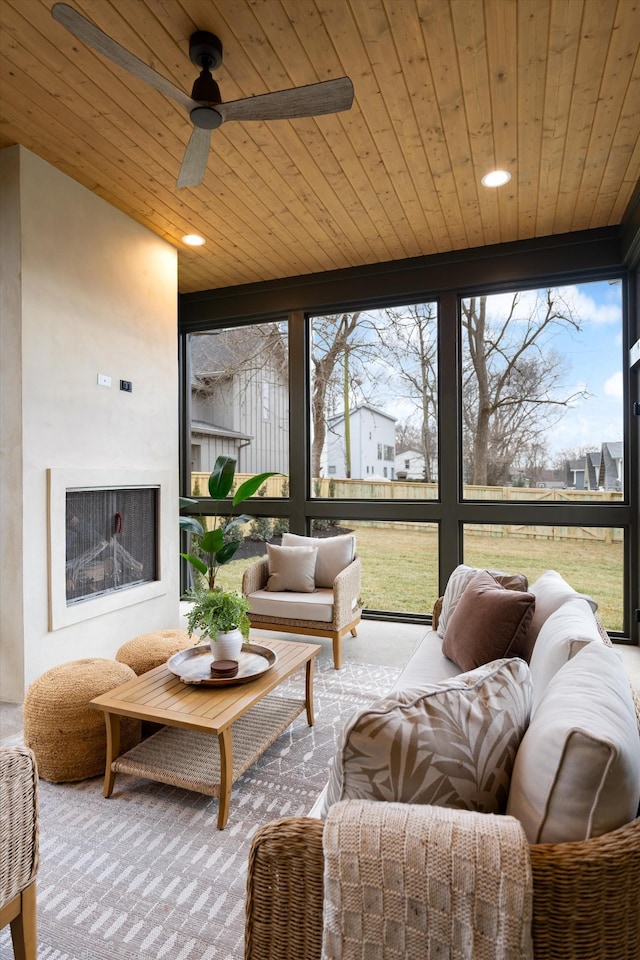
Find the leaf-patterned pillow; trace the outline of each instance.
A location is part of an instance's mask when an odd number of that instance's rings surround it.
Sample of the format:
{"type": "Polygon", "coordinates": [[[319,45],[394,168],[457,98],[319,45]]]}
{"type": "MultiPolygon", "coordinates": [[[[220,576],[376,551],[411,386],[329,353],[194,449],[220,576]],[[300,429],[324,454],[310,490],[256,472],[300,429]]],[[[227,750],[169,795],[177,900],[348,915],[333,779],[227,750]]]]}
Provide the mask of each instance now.
{"type": "Polygon", "coordinates": [[[329,806],[341,799],[365,799],[439,805],[491,813],[504,813],[507,803],[511,774],[517,750],[528,725],[532,698],[532,685],[528,665],[519,658],[497,660],[442,683],[397,692],[357,712],[343,731],[329,780],[324,815],[329,806]]]}

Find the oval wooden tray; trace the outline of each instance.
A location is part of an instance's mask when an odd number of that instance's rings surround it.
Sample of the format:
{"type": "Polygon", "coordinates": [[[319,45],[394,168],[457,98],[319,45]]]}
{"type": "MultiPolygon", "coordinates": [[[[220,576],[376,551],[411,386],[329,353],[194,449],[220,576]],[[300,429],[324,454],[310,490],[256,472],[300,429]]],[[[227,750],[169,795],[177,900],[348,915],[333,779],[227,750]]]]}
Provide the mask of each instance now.
{"type": "Polygon", "coordinates": [[[255,643],[244,643],[240,654],[238,673],[233,677],[213,677],[210,670],[213,657],[209,644],[203,644],[187,648],[173,655],[167,662],[167,668],[185,683],[212,686],[223,686],[247,683],[261,676],[273,667],[277,660],[276,654],[270,649],[255,643]]]}

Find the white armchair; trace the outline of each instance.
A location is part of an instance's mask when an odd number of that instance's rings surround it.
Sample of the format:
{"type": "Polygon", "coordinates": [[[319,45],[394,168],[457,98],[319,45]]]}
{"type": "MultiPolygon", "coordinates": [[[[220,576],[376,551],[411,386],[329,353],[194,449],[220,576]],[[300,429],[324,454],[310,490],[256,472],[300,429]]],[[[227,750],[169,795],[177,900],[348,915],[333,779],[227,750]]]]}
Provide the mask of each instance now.
{"type": "Polygon", "coordinates": [[[242,591],[249,599],[249,615],[252,625],[261,629],[312,636],[332,638],[334,667],[340,669],[342,662],[342,638],[349,632],[355,638],[362,611],[359,600],[361,580],[361,562],[355,551],[355,537],[345,536],[324,539],[299,537],[285,533],[282,546],[298,547],[312,545],[318,552],[314,590],[304,592],[284,589],[266,589],[271,572],[268,557],[248,567],[243,576],[242,591]]]}
{"type": "Polygon", "coordinates": [[[36,917],[36,874],[38,866],[38,776],[35,758],[31,750],[23,746],[0,747],[0,929],[10,922],[15,960],[36,960],[37,948],[36,917]]]}

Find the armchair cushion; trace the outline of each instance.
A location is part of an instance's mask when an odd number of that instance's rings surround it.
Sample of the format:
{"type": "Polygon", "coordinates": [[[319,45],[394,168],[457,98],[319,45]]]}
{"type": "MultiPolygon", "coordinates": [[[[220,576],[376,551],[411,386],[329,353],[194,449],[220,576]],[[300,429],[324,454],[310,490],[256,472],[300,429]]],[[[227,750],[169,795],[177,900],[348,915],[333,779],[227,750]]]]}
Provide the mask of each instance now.
{"type": "Polygon", "coordinates": [[[287,591],[292,591],[300,593],[312,593],[315,588],[315,571],[318,552],[315,547],[307,546],[278,546],[271,544],[267,544],[269,568],[269,577],[266,585],[267,590],[276,592],[287,591]]]}
{"type": "Polygon", "coordinates": [[[514,759],[529,720],[531,699],[531,683],[527,664],[521,658],[499,660],[441,683],[396,692],[357,712],[344,727],[330,776],[322,817],[333,803],[347,798],[429,804],[494,813],[504,812],[514,759]]]}
{"type": "Polygon", "coordinates": [[[598,837],[627,823],[636,815],[640,798],[640,741],[631,689],[623,665],[616,651],[603,643],[590,642],[566,663],[551,680],[522,740],[513,769],[507,812],[521,821],[530,843],[553,843],[598,837]]]}
{"type": "Polygon", "coordinates": [[[335,537],[322,538],[301,536],[289,533],[284,533],[282,539],[282,547],[313,547],[317,549],[317,557],[315,573],[315,586],[323,588],[331,588],[337,575],[353,561],[356,551],[356,538],[352,535],[343,535],[335,537]]]}
{"type": "Polygon", "coordinates": [[[316,590],[312,593],[298,593],[291,591],[274,592],[262,589],[248,595],[250,606],[250,613],[273,618],[283,618],[295,621],[314,621],[331,624],[334,616],[334,596],[332,590],[316,590]]]}
{"type": "Polygon", "coordinates": [[[442,647],[443,653],[465,671],[471,670],[484,664],[503,657],[521,657],[528,662],[532,653],[527,642],[528,628],[532,617],[535,600],[531,593],[506,589],[487,571],[479,571],[468,583],[448,621],[445,632],[442,647]]]}
{"type": "MultiPolygon", "coordinates": [[[[437,625],[437,631],[440,637],[444,637],[449,620],[469,583],[480,569],[460,563],[455,569],[447,582],[437,625]]],[[[522,591],[528,591],[528,579],[522,574],[510,574],[502,571],[490,570],[488,572],[506,589],[522,591]]]]}

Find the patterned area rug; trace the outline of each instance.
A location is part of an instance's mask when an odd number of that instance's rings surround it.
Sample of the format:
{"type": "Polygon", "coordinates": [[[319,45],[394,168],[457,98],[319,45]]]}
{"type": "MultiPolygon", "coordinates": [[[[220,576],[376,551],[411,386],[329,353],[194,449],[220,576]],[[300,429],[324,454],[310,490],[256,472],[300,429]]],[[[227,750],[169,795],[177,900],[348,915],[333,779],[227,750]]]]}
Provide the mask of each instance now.
{"type": "MultiPolygon", "coordinates": [[[[243,957],[246,866],[251,838],[259,827],[279,817],[306,815],[324,786],[338,733],[353,710],[389,690],[401,669],[348,662],[341,671],[334,671],[330,663],[317,665],[315,676],[315,726],[309,729],[304,713],[234,785],[228,823],[223,832],[216,829],[218,801],[202,795],[119,774],[111,800],[102,798],[102,778],[57,785],[40,780],[40,867],[38,877],[39,960],[163,960],[239,960],[243,957]]],[[[14,960],[8,926],[0,934],[0,960],[14,960]]],[[[278,689],[285,695],[303,696],[303,673],[278,689]]]]}

